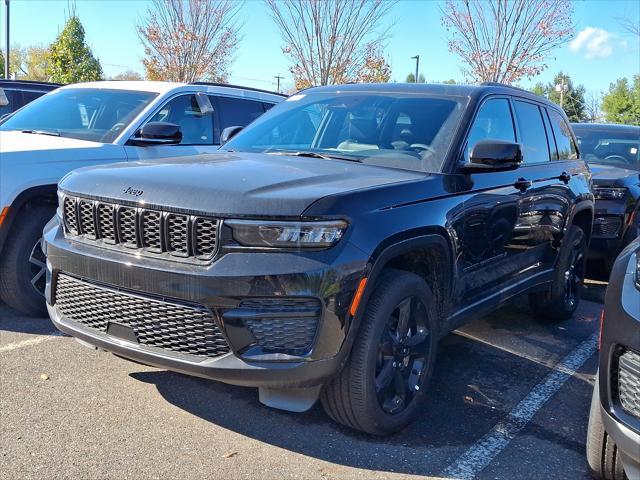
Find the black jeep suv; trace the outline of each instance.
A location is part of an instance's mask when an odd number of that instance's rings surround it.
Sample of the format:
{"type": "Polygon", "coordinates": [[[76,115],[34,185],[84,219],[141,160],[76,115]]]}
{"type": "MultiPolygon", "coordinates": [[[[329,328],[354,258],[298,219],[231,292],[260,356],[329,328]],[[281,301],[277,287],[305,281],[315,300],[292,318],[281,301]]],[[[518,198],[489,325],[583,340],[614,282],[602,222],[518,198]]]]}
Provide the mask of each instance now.
{"type": "Polygon", "coordinates": [[[521,90],[497,85],[465,86],[383,84],[319,87],[292,95],[224,144],[219,154],[155,164],[136,163],[87,168],[70,173],[60,184],[58,214],[45,229],[48,270],[46,297],[51,318],[58,328],[88,344],[140,362],[238,385],[258,387],[262,403],[285,410],[305,411],[320,397],[327,414],[340,423],[372,434],[385,434],[402,428],[420,412],[420,401],[427,392],[439,339],[456,327],[493,309],[519,294],[528,293],[534,310],[546,320],[567,319],[575,311],[594,214],[589,170],[579,156],[564,112],[545,100],[521,90]]]}

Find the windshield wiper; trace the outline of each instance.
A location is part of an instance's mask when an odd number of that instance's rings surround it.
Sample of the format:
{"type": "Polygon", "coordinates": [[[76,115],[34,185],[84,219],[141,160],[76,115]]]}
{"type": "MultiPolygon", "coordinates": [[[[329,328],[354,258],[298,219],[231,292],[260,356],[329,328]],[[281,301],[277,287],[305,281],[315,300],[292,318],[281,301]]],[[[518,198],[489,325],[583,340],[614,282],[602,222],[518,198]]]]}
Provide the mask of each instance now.
{"type": "Polygon", "coordinates": [[[35,134],[42,135],[46,135],[59,137],[60,133],[52,131],[42,130],[21,130],[22,133],[35,134]]]}
{"type": "Polygon", "coordinates": [[[321,153],[310,151],[271,151],[265,153],[273,155],[278,155],[295,156],[311,158],[318,158],[328,160],[334,159],[350,161],[360,163],[362,163],[362,160],[355,157],[351,157],[339,155],[321,153]]]}

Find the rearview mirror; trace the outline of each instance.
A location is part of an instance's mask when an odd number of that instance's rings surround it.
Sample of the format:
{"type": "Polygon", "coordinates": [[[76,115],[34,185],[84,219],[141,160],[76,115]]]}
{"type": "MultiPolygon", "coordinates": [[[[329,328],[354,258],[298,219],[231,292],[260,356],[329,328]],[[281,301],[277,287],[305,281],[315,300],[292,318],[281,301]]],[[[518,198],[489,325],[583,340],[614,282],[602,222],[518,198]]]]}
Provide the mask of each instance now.
{"type": "Polygon", "coordinates": [[[238,133],[245,127],[239,126],[229,126],[231,127],[227,127],[222,131],[220,139],[220,144],[223,145],[233,138],[238,133]]]}
{"type": "Polygon", "coordinates": [[[468,163],[461,165],[460,169],[466,173],[488,171],[497,171],[512,170],[518,168],[522,162],[522,150],[520,144],[516,143],[498,140],[483,140],[474,145],[469,156],[470,160],[468,163]]]}
{"type": "Polygon", "coordinates": [[[180,143],[183,137],[180,125],[167,122],[149,122],[140,129],[136,136],[133,137],[130,142],[135,145],[145,146],[146,145],[176,145],[180,143]]]}
{"type": "Polygon", "coordinates": [[[3,89],[1,87],[0,89],[0,107],[3,107],[8,105],[9,103],[9,101],[3,89]]]}

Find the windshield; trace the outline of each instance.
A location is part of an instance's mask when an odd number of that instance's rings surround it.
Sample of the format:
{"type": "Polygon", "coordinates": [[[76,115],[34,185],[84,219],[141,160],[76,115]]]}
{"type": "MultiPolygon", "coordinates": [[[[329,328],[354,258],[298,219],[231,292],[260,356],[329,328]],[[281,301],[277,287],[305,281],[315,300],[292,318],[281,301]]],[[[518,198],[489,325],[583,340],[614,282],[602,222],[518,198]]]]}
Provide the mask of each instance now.
{"type": "Polygon", "coordinates": [[[158,94],[149,92],[80,88],[74,89],[61,89],[37,99],[15,113],[0,125],[0,130],[26,131],[37,134],[47,134],[84,140],[107,143],[111,143],[151,101],[158,94]]]}
{"type": "Polygon", "coordinates": [[[640,128],[636,129],[617,128],[613,127],[605,128],[583,128],[574,124],[573,129],[578,141],[581,153],[584,159],[589,163],[593,163],[602,164],[625,168],[640,170],[640,128]]]}
{"type": "Polygon", "coordinates": [[[304,155],[314,154],[318,157],[341,159],[394,168],[430,172],[439,172],[466,103],[466,98],[449,96],[435,97],[425,95],[363,92],[353,93],[314,93],[294,95],[276,106],[223,146],[223,150],[304,155]]]}

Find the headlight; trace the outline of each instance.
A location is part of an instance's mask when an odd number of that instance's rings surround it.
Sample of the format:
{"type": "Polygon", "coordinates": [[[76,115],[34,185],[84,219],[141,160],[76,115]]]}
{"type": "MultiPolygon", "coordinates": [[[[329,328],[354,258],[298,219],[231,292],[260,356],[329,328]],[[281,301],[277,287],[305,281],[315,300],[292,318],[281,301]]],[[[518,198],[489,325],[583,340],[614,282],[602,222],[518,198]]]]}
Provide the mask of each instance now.
{"type": "Polygon", "coordinates": [[[594,195],[596,199],[612,200],[619,199],[623,198],[626,193],[626,188],[601,187],[595,187],[594,190],[594,195]]]}
{"type": "Polygon", "coordinates": [[[233,230],[233,238],[243,246],[286,248],[328,248],[338,242],[343,235],[347,227],[347,223],[343,221],[305,222],[283,222],[236,220],[229,220],[224,223],[233,230]]]}

